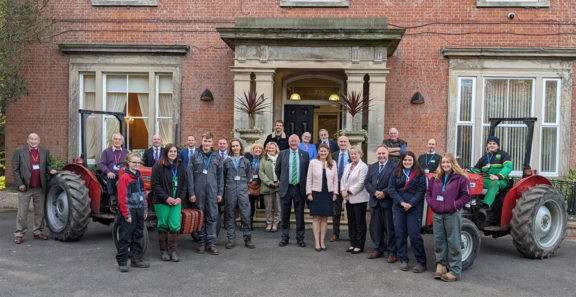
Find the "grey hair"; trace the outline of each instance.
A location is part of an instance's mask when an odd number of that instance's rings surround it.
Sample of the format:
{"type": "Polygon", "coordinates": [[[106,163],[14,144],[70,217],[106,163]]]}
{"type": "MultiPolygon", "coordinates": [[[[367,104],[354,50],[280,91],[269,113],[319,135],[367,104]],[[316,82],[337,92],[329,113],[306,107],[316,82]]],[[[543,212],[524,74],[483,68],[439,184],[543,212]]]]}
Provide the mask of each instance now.
{"type": "Polygon", "coordinates": [[[111,139],[112,140],[114,140],[114,137],[118,135],[121,137],[122,141],[124,141],[124,136],[122,134],[118,133],[113,133],[111,139]]]}

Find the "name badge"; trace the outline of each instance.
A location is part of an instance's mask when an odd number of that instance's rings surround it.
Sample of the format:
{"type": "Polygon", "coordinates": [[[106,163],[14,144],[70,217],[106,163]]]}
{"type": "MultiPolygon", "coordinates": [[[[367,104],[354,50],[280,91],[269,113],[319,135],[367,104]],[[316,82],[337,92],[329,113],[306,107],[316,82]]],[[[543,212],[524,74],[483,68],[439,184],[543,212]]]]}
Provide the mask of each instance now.
{"type": "Polygon", "coordinates": [[[258,175],[256,174],[257,175],[253,175],[252,179],[258,179],[258,175]]]}
{"type": "Polygon", "coordinates": [[[239,181],[240,180],[240,176],[235,176],[234,179],[235,181],[239,181]]]}
{"type": "Polygon", "coordinates": [[[424,171],[426,174],[430,172],[429,169],[425,169],[424,171]]]}
{"type": "Polygon", "coordinates": [[[208,174],[208,173],[207,169],[205,169],[201,172],[204,174],[208,174]]]}
{"type": "Polygon", "coordinates": [[[485,167],[487,168],[490,168],[491,164],[489,163],[487,164],[486,165],[485,167]]]}
{"type": "Polygon", "coordinates": [[[144,200],[144,196],[142,195],[140,195],[140,201],[143,201],[144,200]]]}
{"type": "Polygon", "coordinates": [[[33,164],[32,167],[33,170],[40,170],[40,168],[39,164],[33,164]]]}
{"type": "Polygon", "coordinates": [[[120,169],[119,165],[114,165],[113,169],[116,171],[118,171],[120,169]]]}
{"type": "Polygon", "coordinates": [[[178,187],[178,182],[176,181],[174,181],[174,186],[177,187],[178,187]]]}
{"type": "Polygon", "coordinates": [[[435,163],[435,160],[434,159],[429,162],[431,163],[435,163]]]}
{"type": "Polygon", "coordinates": [[[444,201],[444,197],[442,195],[438,195],[437,197],[437,201],[444,201]]]}

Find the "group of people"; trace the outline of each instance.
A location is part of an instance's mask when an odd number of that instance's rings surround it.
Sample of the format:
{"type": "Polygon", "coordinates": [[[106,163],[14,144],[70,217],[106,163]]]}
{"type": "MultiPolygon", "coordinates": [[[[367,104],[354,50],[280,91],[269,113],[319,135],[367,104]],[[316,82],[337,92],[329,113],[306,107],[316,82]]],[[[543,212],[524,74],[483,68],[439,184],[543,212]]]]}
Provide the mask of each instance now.
{"type": "MultiPolygon", "coordinates": [[[[332,241],[339,240],[343,203],[347,212],[350,244],[346,251],[356,255],[364,251],[367,231],[366,212],[370,208],[370,225],[374,247],[368,258],[373,259],[387,256],[387,263],[400,262],[400,270],[409,271],[407,245],[408,238],[417,263],[411,271],[418,273],[426,271],[426,256],[420,231],[425,198],[432,211],[436,262],[434,277],[446,281],[460,280],[462,266],[460,243],[461,210],[470,199],[470,186],[467,176],[452,154],[438,155],[435,150],[437,141],[430,139],[427,144],[427,152],[419,157],[407,149],[407,143],[398,137],[398,129],[391,128],[388,138],[376,149],[377,162],[369,166],[362,161],[363,153],[360,148],[351,147],[346,136],[339,136],[337,143],[328,139],[328,130],[320,130],[318,143],[312,145],[310,132],[301,136],[284,134],[282,121],[276,121],[274,130],[263,144],[256,142],[246,154],[241,140],[218,139],[217,150],[213,148],[214,137],[210,132],[204,133],[199,148],[193,135],[187,138],[187,147],[179,151],[173,143],[162,146],[162,138],[154,134],[152,145],[143,155],[128,152],[123,146],[123,135],[113,134],[111,147],[103,151],[99,165],[103,175],[108,180],[108,192],[117,199],[122,220],[117,256],[120,271],[128,271],[129,248],[132,267],[149,267],[148,263],[142,260],[141,240],[149,202],[153,204],[156,216],[161,260],[179,262],[178,249],[182,202],[189,201],[204,212],[204,221],[199,236],[198,253],[220,254],[216,247],[217,221],[220,214],[219,203],[224,202],[224,225],[227,232],[226,249],[236,246],[235,225],[236,209],[239,209],[244,245],[253,250],[252,229],[256,201],[262,196],[265,205],[267,233],[281,230],[280,248],[290,244],[290,214],[293,206],[296,222],[296,244],[305,248],[304,208],[307,203],[313,220],[314,248],[317,252],[327,251],[326,240],[328,217],[333,217],[332,241]],[[150,198],[146,193],[139,169],[142,164],[152,167],[150,198]],[[125,166],[124,174],[118,178],[120,168],[125,166]]],[[[34,239],[48,239],[43,233],[42,193],[46,191],[46,173],[57,174],[50,166],[47,149],[39,148],[39,136],[33,133],[28,136],[28,145],[17,149],[13,161],[14,177],[21,193],[14,243],[20,244],[27,229],[25,205],[33,198],[35,209],[34,239]]],[[[513,168],[508,154],[499,149],[499,139],[491,135],[487,140],[487,154],[480,159],[472,171],[485,172],[485,187],[490,189],[483,202],[489,207],[513,168]]]]}

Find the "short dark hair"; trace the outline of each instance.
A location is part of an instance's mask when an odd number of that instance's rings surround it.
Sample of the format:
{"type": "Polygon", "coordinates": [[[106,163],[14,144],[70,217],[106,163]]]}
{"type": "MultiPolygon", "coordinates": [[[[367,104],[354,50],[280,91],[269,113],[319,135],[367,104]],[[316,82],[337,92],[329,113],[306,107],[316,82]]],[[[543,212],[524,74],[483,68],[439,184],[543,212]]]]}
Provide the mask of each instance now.
{"type": "Polygon", "coordinates": [[[281,120],[276,120],[274,124],[279,123],[283,125],[284,125],[284,122],[281,120]]]}
{"type": "Polygon", "coordinates": [[[209,139],[213,139],[213,134],[210,132],[204,132],[206,133],[202,134],[202,138],[209,139]]]}
{"type": "Polygon", "coordinates": [[[234,138],[230,140],[230,151],[231,149],[232,143],[234,142],[238,142],[240,145],[240,155],[243,156],[244,154],[244,147],[242,143],[239,139],[234,138]]]}

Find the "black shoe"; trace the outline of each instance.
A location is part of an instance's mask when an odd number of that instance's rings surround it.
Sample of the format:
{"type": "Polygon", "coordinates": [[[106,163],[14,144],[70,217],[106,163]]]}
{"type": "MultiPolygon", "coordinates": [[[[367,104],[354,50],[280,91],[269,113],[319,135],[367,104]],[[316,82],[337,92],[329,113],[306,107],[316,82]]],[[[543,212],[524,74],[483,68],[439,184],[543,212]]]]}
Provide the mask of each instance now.
{"type": "Polygon", "coordinates": [[[302,240],[299,240],[298,243],[299,246],[302,247],[306,247],[306,243],[302,240]]]}
{"type": "Polygon", "coordinates": [[[119,264],[119,271],[122,272],[128,272],[129,270],[128,266],[125,264],[119,264]]]}
{"type": "Polygon", "coordinates": [[[254,249],[255,247],[256,246],[252,243],[251,238],[246,238],[245,241],[245,247],[249,248],[250,249],[254,249]]]}
{"type": "Polygon", "coordinates": [[[363,252],[363,249],[357,249],[359,250],[354,249],[352,252],[351,250],[351,254],[358,254],[363,252]]]}
{"type": "Polygon", "coordinates": [[[149,268],[150,266],[150,264],[144,261],[133,258],[132,260],[131,258],[131,265],[132,267],[143,268],[149,268]]]}
{"type": "Polygon", "coordinates": [[[316,248],[315,246],[314,250],[318,252],[320,252],[324,249],[320,248],[316,248]]]}
{"type": "Polygon", "coordinates": [[[325,247],[320,249],[322,249],[322,251],[327,251],[327,247],[325,247]]]}
{"type": "Polygon", "coordinates": [[[281,247],[282,247],[286,246],[289,242],[288,240],[284,240],[284,239],[280,241],[278,245],[281,247]]]}
{"type": "Polygon", "coordinates": [[[350,247],[347,249],[346,250],[347,253],[351,253],[354,249],[354,247],[350,247]]]}
{"type": "Polygon", "coordinates": [[[236,246],[234,241],[228,241],[225,246],[226,249],[231,249],[235,247],[236,246]]]}

